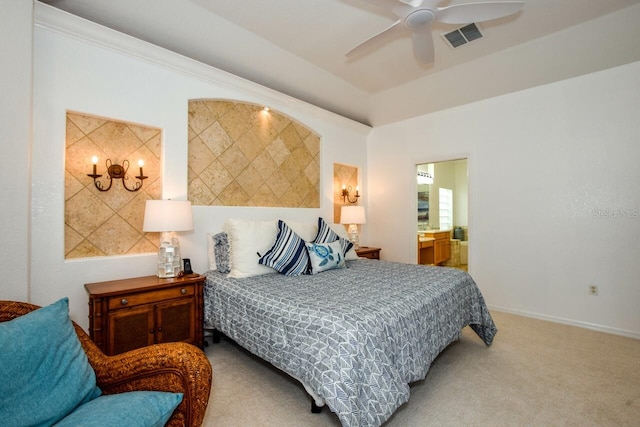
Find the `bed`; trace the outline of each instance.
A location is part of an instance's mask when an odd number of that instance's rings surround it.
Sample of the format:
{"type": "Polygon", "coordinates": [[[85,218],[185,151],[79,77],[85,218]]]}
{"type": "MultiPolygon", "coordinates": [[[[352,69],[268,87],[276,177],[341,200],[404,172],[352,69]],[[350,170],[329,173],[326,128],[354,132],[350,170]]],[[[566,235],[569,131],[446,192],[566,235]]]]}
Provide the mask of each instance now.
{"type": "MultiPolygon", "coordinates": [[[[227,336],[249,351],[300,381],[318,406],[325,404],[338,416],[343,426],[379,426],[393,414],[395,410],[409,399],[409,384],[425,378],[431,364],[440,352],[459,337],[463,328],[469,325],[487,346],[491,345],[497,330],[478,287],[468,273],[450,268],[406,264],[376,260],[351,258],[346,260],[344,268],[332,269],[311,275],[285,275],[274,271],[246,277],[237,277],[214,270],[207,271],[204,292],[204,315],[206,324],[227,336]]],[[[232,247],[232,252],[239,247],[237,240],[232,247]]],[[[242,228],[249,234],[256,231],[242,228]]]]}

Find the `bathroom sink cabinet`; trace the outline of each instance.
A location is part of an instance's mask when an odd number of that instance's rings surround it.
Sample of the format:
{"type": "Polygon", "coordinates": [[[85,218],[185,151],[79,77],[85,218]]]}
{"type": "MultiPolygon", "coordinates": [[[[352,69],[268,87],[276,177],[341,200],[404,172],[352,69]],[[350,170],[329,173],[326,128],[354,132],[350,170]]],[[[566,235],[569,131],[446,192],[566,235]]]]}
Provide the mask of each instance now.
{"type": "Polygon", "coordinates": [[[440,265],[451,258],[451,235],[450,231],[429,231],[421,234],[418,239],[418,264],[436,265],[440,265]]]}

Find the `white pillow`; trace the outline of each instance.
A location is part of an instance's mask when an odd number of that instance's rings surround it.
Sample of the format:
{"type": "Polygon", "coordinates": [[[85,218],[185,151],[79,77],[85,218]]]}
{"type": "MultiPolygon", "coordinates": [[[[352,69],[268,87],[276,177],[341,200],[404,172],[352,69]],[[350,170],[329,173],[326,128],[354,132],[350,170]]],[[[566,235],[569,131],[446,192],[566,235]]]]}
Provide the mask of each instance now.
{"type": "MultiPolygon", "coordinates": [[[[349,241],[350,239],[348,233],[343,224],[331,223],[327,222],[327,225],[339,236],[349,241]]],[[[351,260],[360,259],[356,252],[353,246],[345,255],[345,260],[351,260]]]]}
{"type": "Polygon", "coordinates": [[[224,224],[223,229],[228,235],[230,250],[230,259],[231,269],[229,273],[229,277],[239,278],[248,277],[266,274],[275,272],[272,268],[258,263],[259,258],[267,252],[273,245],[276,239],[278,231],[277,220],[267,221],[261,221],[234,219],[228,219],[224,224]]]}
{"type": "Polygon", "coordinates": [[[318,229],[317,221],[305,222],[299,222],[284,220],[285,223],[301,238],[306,242],[312,242],[316,235],[317,235],[318,229]]]}

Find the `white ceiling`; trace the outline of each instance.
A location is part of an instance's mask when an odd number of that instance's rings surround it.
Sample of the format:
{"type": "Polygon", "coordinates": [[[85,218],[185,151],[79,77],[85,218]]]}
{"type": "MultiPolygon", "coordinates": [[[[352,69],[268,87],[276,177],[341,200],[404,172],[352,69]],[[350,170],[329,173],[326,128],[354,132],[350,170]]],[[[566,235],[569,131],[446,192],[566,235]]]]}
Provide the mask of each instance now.
{"type": "MultiPolygon", "coordinates": [[[[363,0],[42,0],[53,6],[189,57],[369,125],[380,125],[450,107],[638,60],[640,54],[640,0],[526,0],[523,10],[516,15],[480,24],[485,38],[454,50],[441,39],[440,35],[457,27],[452,25],[434,24],[435,62],[428,66],[419,66],[413,58],[410,37],[399,37],[359,57],[347,59],[345,53],[361,42],[389,26],[396,17],[363,0]]],[[[474,2],[478,0],[442,0],[440,6],[474,2]]]]}

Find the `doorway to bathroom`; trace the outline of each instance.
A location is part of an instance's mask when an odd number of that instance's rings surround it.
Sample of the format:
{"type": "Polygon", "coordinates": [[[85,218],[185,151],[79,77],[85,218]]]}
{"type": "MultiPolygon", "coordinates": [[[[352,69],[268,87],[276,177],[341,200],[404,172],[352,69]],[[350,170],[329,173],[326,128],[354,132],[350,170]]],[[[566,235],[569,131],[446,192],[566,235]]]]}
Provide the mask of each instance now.
{"type": "Polygon", "coordinates": [[[469,242],[468,199],[468,163],[467,158],[416,165],[417,179],[417,210],[416,214],[417,234],[417,263],[453,267],[468,271],[468,246],[469,242]]]}

